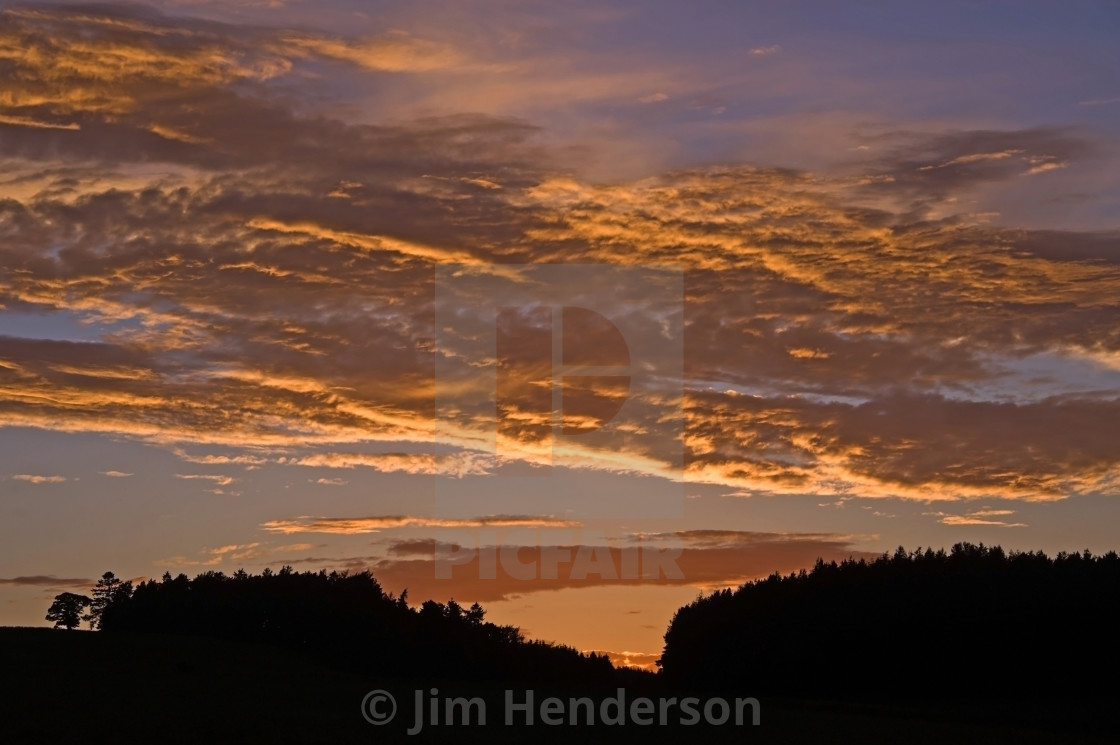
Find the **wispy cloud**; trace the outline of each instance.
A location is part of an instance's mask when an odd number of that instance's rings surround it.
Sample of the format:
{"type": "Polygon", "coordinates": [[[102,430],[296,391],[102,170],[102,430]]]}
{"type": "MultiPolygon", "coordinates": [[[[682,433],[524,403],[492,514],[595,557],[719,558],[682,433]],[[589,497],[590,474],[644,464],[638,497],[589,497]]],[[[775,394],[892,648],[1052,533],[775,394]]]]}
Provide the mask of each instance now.
{"type": "Polygon", "coordinates": [[[28,586],[52,588],[89,590],[95,583],[93,579],[79,578],[61,578],[50,575],[34,575],[6,578],[0,577],[0,585],[11,586],[28,586]]]}
{"type": "Polygon", "coordinates": [[[236,565],[243,565],[247,563],[265,563],[270,560],[281,560],[288,555],[312,550],[316,545],[309,543],[295,543],[276,545],[259,542],[252,542],[244,544],[231,544],[201,550],[194,557],[178,555],[158,560],[155,565],[164,568],[209,567],[236,565]]]}
{"type": "Polygon", "coordinates": [[[961,514],[953,514],[942,512],[925,512],[924,515],[937,517],[939,522],[946,525],[959,526],[1025,527],[1027,527],[1027,523],[1017,522],[1011,522],[1001,519],[1015,514],[1016,510],[1002,509],[980,509],[961,514]]]}
{"type": "Polygon", "coordinates": [[[68,481],[67,477],[56,475],[22,474],[16,474],[11,477],[14,480],[22,481],[34,484],[47,484],[62,483],[68,481]]]}
{"type": "Polygon", "coordinates": [[[385,472],[400,472],[413,474],[484,475],[493,459],[474,453],[463,453],[438,455],[425,453],[318,453],[306,456],[282,459],[285,464],[312,467],[345,468],[366,467],[385,472]]]}
{"type": "Polygon", "coordinates": [[[175,474],[176,478],[184,480],[202,480],[212,482],[219,486],[226,486],[232,484],[236,479],[230,476],[218,474],[175,474]]]}
{"type": "Polygon", "coordinates": [[[447,45],[416,38],[402,32],[397,32],[380,38],[360,40],[352,40],[320,36],[288,34],[282,37],[280,43],[289,46],[296,56],[314,55],[319,57],[352,63],[371,70],[393,72],[417,72],[437,70],[456,70],[464,72],[470,69],[463,54],[447,45]]]}
{"type": "Polygon", "coordinates": [[[80,125],[73,123],[59,123],[43,121],[30,118],[10,115],[0,115],[0,124],[6,124],[16,126],[47,129],[76,130],[80,130],[80,125]]]}
{"type": "Polygon", "coordinates": [[[358,534],[376,532],[381,530],[408,527],[468,528],[507,528],[511,527],[530,528],[550,528],[579,527],[581,522],[547,516],[515,515],[497,515],[459,519],[398,515],[388,516],[345,518],[319,518],[303,517],[296,519],[267,521],[260,526],[270,532],[289,534],[294,533],[317,533],[358,534]]]}
{"type": "Polygon", "coordinates": [[[1096,106],[1120,103],[1120,97],[1112,97],[1110,98],[1104,98],[1084,100],[1079,102],[1079,105],[1084,106],[1096,106]]]}

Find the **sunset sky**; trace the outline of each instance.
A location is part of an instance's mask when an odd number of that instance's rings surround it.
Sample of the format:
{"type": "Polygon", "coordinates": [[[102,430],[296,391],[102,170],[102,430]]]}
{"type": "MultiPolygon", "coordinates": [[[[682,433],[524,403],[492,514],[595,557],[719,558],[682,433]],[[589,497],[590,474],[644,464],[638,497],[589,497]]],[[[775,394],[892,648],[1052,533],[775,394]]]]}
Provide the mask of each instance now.
{"type": "Polygon", "coordinates": [[[672,611],[705,591],[827,560],[967,541],[1047,551],[1120,548],[1120,9],[1116,2],[583,2],[296,0],[168,0],[116,5],[39,2],[0,6],[0,624],[39,625],[54,593],[88,587],[106,569],[127,578],[271,568],[371,570],[389,592],[485,605],[489,620],[638,665],[657,659],[672,611]],[[486,557],[519,545],[522,565],[565,552],[624,569],[637,548],[679,550],[681,576],[524,577],[483,571],[486,557]],[[437,579],[437,558],[479,547],[479,556],[437,579]]]}

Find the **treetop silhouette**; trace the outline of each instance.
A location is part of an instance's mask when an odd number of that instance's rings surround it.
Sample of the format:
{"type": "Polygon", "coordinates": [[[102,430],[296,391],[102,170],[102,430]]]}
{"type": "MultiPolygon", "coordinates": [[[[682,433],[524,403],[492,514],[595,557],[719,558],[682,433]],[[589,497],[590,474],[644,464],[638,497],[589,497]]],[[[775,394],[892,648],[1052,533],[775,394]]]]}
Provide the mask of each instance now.
{"type": "Polygon", "coordinates": [[[427,599],[417,610],[407,604],[405,591],[398,597],[385,592],[370,572],[296,572],[288,565],[276,572],[266,568],[259,576],[240,570],[229,576],[212,570],[190,579],[184,574],[143,581],[134,588],[107,571],[95,589],[90,622],[104,633],[153,632],[196,635],[262,642],[296,648],[329,658],[343,666],[404,676],[421,674],[477,680],[572,680],[608,682],[614,669],[606,657],[585,655],[570,647],[538,641],[527,641],[517,627],[486,622],[484,609],[476,603],[466,609],[452,598],[446,604],[427,599]]]}
{"type": "Polygon", "coordinates": [[[701,597],[675,612],[665,636],[665,647],[658,665],[670,681],[680,685],[796,695],[879,695],[996,693],[1011,695],[1037,689],[1038,671],[1050,669],[1057,678],[1113,680],[1120,658],[1120,640],[1114,628],[1120,612],[1120,559],[1117,554],[1061,553],[1052,559],[1041,552],[1006,552],[999,547],[958,543],[950,550],[897,550],[873,560],[818,561],[810,571],[778,575],[701,597]]]}

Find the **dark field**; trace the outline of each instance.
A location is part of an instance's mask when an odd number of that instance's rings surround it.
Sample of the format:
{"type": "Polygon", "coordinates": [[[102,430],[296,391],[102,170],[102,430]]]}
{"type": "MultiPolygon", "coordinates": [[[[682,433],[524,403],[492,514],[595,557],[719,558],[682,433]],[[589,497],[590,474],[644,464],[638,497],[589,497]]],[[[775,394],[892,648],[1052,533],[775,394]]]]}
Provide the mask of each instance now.
{"type": "MultiPolygon", "coordinates": [[[[1047,681],[1040,673],[1038,697],[1030,701],[958,701],[920,704],[904,703],[801,701],[761,697],[761,726],[639,726],[632,723],[622,727],[506,726],[502,723],[501,690],[467,690],[461,682],[390,680],[378,676],[349,673],[294,651],[253,644],[190,637],[23,628],[1,628],[0,647],[4,679],[4,741],[10,743],[86,742],[214,743],[573,742],[948,743],[1112,743],[1117,711],[1113,699],[1071,698],[1072,687],[1092,688],[1089,681],[1047,681]],[[416,736],[405,735],[413,689],[436,686],[446,694],[493,698],[488,727],[426,727],[416,736]],[[403,704],[395,723],[375,728],[364,720],[359,706],[366,692],[377,687],[393,692],[403,704]],[[1063,694],[1051,702],[1052,689],[1063,694]]],[[[653,677],[628,681],[627,694],[659,696],[653,677]]],[[[555,692],[559,696],[583,695],[580,691],[555,692]]],[[[979,668],[961,675],[983,674],[979,668]]]]}

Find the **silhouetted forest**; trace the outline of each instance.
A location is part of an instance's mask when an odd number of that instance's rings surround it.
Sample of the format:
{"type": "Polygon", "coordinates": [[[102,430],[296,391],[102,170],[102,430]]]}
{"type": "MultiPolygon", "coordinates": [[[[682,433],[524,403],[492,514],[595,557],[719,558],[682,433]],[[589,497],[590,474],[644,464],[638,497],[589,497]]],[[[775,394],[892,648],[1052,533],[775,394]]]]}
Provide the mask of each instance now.
{"type": "MultiPolygon", "coordinates": [[[[101,633],[54,633],[38,629],[0,629],[0,656],[11,662],[21,682],[7,726],[26,742],[70,736],[72,727],[55,713],[59,670],[98,670],[98,686],[67,689],[67,707],[88,722],[104,712],[106,698],[132,702],[135,715],[113,721],[128,741],[234,741],[313,742],[325,731],[334,742],[359,742],[402,734],[415,713],[410,691],[437,687],[446,695],[478,696],[499,712],[504,688],[533,688],[545,695],[605,697],[624,687],[630,696],[741,695],[761,698],[768,742],[914,742],[1111,743],[1118,650],[1115,626],[1120,605],[1120,558],[1115,553],[1046,555],[961,543],[948,551],[899,551],[873,561],[818,562],[811,571],[779,575],[702,597],[677,611],[668,627],[658,676],[612,666],[608,659],[560,645],[527,641],[516,627],[489,623],[481,606],[427,601],[416,608],[384,591],[371,574],[278,572],[182,575],[132,584],[106,572],[87,596],[62,592],[46,614],[57,627],[76,628],[82,620],[101,633]],[[399,698],[402,713],[391,731],[374,729],[359,715],[358,704],[371,689],[391,689],[399,698]],[[165,703],[172,700],[191,713],[168,728],[165,703]],[[236,713],[222,703],[236,700],[236,713]]],[[[747,732],[729,727],[525,728],[498,725],[476,735],[488,742],[621,742],[741,742],[747,732]]],[[[429,726],[416,742],[471,741],[462,728],[429,726]]]]}
{"type": "Polygon", "coordinates": [[[465,609],[453,600],[443,604],[430,599],[414,610],[405,599],[386,594],[371,573],[295,572],[286,567],[275,573],[267,569],[261,574],[207,572],[190,579],[185,575],[141,582],[135,589],[106,572],[94,590],[94,611],[85,618],[106,633],[155,632],[267,643],[308,652],[348,668],[390,676],[458,680],[561,684],[608,685],[615,671],[608,658],[551,643],[526,640],[517,627],[486,622],[484,609],[477,604],[465,609]]]}
{"type": "Polygon", "coordinates": [[[1041,552],[1006,552],[1000,548],[960,543],[950,550],[899,551],[872,561],[818,562],[812,570],[769,578],[702,597],[675,612],[666,634],[661,669],[669,685],[703,689],[748,690],[757,695],[841,697],[1022,696],[1041,702],[1048,697],[1099,694],[1104,687],[1115,687],[1120,653],[1120,559],[1116,554],[1062,553],[1051,559],[1041,552]]]}

